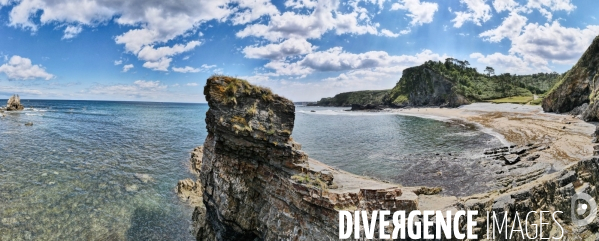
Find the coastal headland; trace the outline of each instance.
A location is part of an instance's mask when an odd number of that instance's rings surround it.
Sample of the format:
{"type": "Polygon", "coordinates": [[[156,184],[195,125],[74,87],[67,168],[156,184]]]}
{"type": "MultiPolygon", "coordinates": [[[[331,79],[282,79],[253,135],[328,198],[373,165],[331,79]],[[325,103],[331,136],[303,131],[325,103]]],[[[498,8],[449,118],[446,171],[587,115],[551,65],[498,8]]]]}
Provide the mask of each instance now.
{"type": "MultiPolygon", "coordinates": [[[[294,123],[294,103],[263,88],[254,86],[242,80],[224,76],[214,76],[208,79],[204,92],[210,107],[206,119],[208,136],[203,147],[197,148],[192,155],[192,170],[200,175],[198,180],[184,180],[178,183],[178,192],[196,206],[193,216],[195,234],[199,240],[337,240],[339,233],[338,210],[377,210],[403,211],[422,210],[478,210],[480,214],[489,211],[513,213],[534,210],[559,210],[565,214],[556,218],[563,222],[566,237],[595,238],[594,225],[578,227],[571,225],[570,208],[571,197],[578,192],[588,193],[597,198],[595,186],[599,177],[599,159],[593,157],[592,136],[595,126],[568,115],[542,113],[540,107],[505,104],[474,104],[456,108],[419,108],[382,110],[399,114],[443,117],[451,120],[473,123],[505,140],[506,147],[499,147],[493,150],[481,150],[481,157],[476,163],[485,173],[467,170],[462,175],[476,175],[481,179],[471,178],[469,185],[478,192],[467,195],[448,195],[438,186],[410,186],[379,181],[333,168],[310,158],[291,137],[294,123]]],[[[561,230],[555,223],[545,227],[543,237],[559,236],[561,230]]],[[[483,216],[475,220],[482,224],[474,231],[481,237],[485,237],[487,228],[483,216]]],[[[451,173],[439,173],[439,183],[444,182],[451,189],[451,173]]],[[[414,179],[421,173],[413,172],[414,179]]],[[[509,217],[508,224],[514,221],[509,217]]]]}
{"type": "MultiPolygon", "coordinates": [[[[480,239],[526,240],[532,237],[522,227],[535,227],[534,238],[598,240],[599,220],[590,218],[581,226],[580,215],[588,212],[593,218],[597,211],[592,199],[599,200],[597,185],[599,179],[599,149],[596,124],[584,122],[597,119],[597,72],[599,65],[599,37],[597,37],[575,66],[563,75],[555,73],[520,76],[505,74],[494,76],[492,67],[486,67],[487,75],[479,73],[465,61],[448,58],[445,63],[429,61],[420,66],[406,69],[395,87],[391,90],[345,93],[318,101],[316,105],[352,106],[352,110],[373,110],[406,115],[440,118],[459,124],[470,124],[498,138],[504,145],[474,153],[471,158],[455,157],[448,153],[435,153],[417,160],[404,177],[396,184],[356,175],[326,165],[310,158],[292,138],[296,109],[292,102],[264,88],[251,85],[245,80],[217,75],[208,78],[204,92],[210,108],[206,114],[207,137],[203,146],[196,149],[192,155],[192,170],[200,175],[198,180],[184,180],[178,183],[178,192],[196,206],[193,217],[196,237],[200,240],[335,240],[341,237],[340,211],[365,211],[369,213],[379,210],[404,212],[432,210],[442,211],[431,216],[418,216],[424,223],[445,211],[470,210],[481,214],[470,221],[460,221],[455,232],[470,230],[480,239]],[[494,98],[513,98],[531,96],[525,103],[542,105],[526,105],[475,103],[494,98]],[[575,204],[581,195],[586,195],[591,209],[575,204]],[[543,212],[552,213],[553,222],[543,223],[543,212]],[[500,221],[489,222],[489,213],[500,214],[500,221]],[[495,225],[500,223],[499,238],[495,238],[495,225]],[[527,218],[529,213],[540,214],[540,217],[527,218]],[[526,218],[522,220],[518,215],[523,212],[526,218]],[[569,114],[546,113],[542,110],[569,114]]],[[[367,232],[359,224],[356,233],[367,232]]],[[[368,232],[384,234],[383,229],[368,232]]]]}

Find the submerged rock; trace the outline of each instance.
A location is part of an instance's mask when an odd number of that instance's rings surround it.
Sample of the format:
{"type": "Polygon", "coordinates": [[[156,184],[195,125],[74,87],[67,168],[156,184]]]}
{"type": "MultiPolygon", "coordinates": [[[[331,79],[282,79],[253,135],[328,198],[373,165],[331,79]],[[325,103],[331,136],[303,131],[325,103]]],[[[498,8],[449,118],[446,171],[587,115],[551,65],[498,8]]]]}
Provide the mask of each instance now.
{"type": "Polygon", "coordinates": [[[141,181],[141,182],[146,183],[150,182],[154,180],[149,174],[136,173],[134,174],[135,178],[136,178],[141,181]]]}
{"type": "Polygon", "coordinates": [[[137,192],[139,189],[137,185],[135,184],[131,184],[133,185],[127,185],[125,186],[125,190],[128,192],[137,192]]]}
{"type": "Polygon", "coordinates": [[[9,111],[23,110],[24,108],[24,107],[20,102],[20,97],[17,95],[12,95],[14,96],[10,97],[7,103],[7,107],[6,110],[9,111]]]}

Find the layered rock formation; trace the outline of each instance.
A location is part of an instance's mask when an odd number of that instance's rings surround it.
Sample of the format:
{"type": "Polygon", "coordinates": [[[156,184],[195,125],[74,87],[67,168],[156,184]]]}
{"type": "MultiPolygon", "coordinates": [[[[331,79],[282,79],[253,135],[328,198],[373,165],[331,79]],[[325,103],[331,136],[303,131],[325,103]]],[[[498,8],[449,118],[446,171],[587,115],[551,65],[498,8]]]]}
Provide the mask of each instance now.
{"type": "Polygon", "coordinates": [[[597,93],[599,89],[599,35],[588,48],[574,67],[564,74],[562,78],[543,100],[542,106],[544,111],[549,112],[563,113],[571,111],[580,106],[588,105],[577,109],[575,114],[582,114],[583,119],[587,121],[599,119],[599,97],[597,93]]]}
{"type": "Polygon", "coordinates": [[[12,95],[14,96],[10,97],[7,103],[7,107],[6,110],[8,111],[23,110],[24,108],[24,107],[20,102],[20,97],[17,95],[12,95]]]}
{"type": "Polygon", "coordinates": [[[197,207],[194,216],[198,240],[338,240],[338,210],[412,210],[416,208],[416,194],[412,191],[404,191],[399,186],[376,181],[333,169],[308,157],[290,137],[294,126],[294,106],[292,102],[271,92],[267,89],[253,86],[242,80],[223,76],[214,76],[207,80],[204,92],[210,108],[206,115],[208,134],[203,147],[201,166],[199,170],[205,208],[197,207]]]}
{"type": "MultiPolygon", "coordinates": [[[[291,137],[294,125],[294,105],[288,100],[272,93],[267,89],[253,86],[243,80],[222,76],[214,76],[208,79],[204,91],[210,108],[206,114],[206,123],[208,134],[203,147],[196,148],[192,154],[192,171],[199,173],[199,181],[187,180],[179,182],[177,189],[181,196],[196,206],[193,216],[194,230],[198,240],[338,240],[338,210],[384,210],[409,212],[413,210],[479,210],[477,232],[479,238],[487,238],[486,212],[494,211],[501,215],[508,213],[508,227],[504,232],[511,232],[515,211],[522,215],[530,211],[562,211],[556,218],[564,228],[564,237],[571,238],[595,239],[599,220],[582,227],[573,226],[570,214],[571,197],[577,193],[588,193],[597,200],[599,196],[596,185],[599,181],[599,158],[594,158],[580,161],[558,171],[548,167],[533,173],[514,173],[507,175],[504,188],[466,197],[439,196],[440,188],[403,187],[358,176],[330,167],[308,157],[291,137]]],[[[505,163],[507,170],[536,164],[536,152],[547,150],[544,146],[527,145],[510,149],[502,148],[487,151],[492,161],[505,163]],[[520,161],[511,160],[509,155],[517,155],[520,161]]],[[[559,237],[562,231],[554,221],[544,226],[543,237],[559,237]]],[[[517,233],[509,240],[525,240],[517,233]]],[[[528,224],[538,223],[539,219],[531,219],[528,224]]]]}
{"type": "Polygon", "coordinates": [[[425,65],[404,69],[402,77],[395,87],[391,90],[386,100],[390,105],[402,107],[407,106],[428,106],[426,105],[438,106],[455,107],[471,103],[465,97],[457,93],[454,88],[455,84],[449,79],[430,69],[425,65]]]}

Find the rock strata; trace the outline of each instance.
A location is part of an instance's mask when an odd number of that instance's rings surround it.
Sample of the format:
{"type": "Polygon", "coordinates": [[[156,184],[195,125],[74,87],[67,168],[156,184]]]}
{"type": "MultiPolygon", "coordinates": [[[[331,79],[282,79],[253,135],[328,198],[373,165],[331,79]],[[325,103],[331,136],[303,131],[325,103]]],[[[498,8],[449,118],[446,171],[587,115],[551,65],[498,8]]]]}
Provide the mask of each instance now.
{"type": "Polygon", "coordinates": [[[14,96],[10,97],[7,103],[7,105],[6,110],[9,111],[23,110],[24,108],[24,107],[20,102],[20,97],[17,95],[12,95],[14,96]]]}
{"type": "MultiPolygon", "coordinates": [[[[295,107],[291,101],[271,93],[269,89],[253,86],[242,80],[223,76],[214,76],[207,80],[204,92],[210,108],[206,114],[207,137],[203,146],[199,171],[204,209],[198,206],[193,216],[198,240],[338,240],[338,210],[414,210],[417,206],[417,195],[412,191],[404,191],[398,185],[380,182],[333,169],[315,160],[311,159],[291,137],[294,125],[295,107]]],[[[179,182],[178,190],[193,189],[193,180],[179,182]]],[[[197,168],[199,162],[192,157],[192,169],[197,168]]],[[[197,158],[200,154],[193,154],[197,158]]]]}
{"type": "Polygon", "coordinates": [[[599,36],[597,36],[576,64],[568,72],[567,71],[556,85],[543,100],[542,106],[544,111],[549,112],[563,113],[570,112],[575,115],[580,115],[585,121],[598,120],[599,114],[599,105],[597,92],[599,88],[599,36]]]}
{"type": "MultiPolygon", "coordinates": [[[[599,183],[599,158],[587,159],[557,170],[551,165],[542,161],[544,152],[554,150],[545,144],[534,144],[494,148],[486,151],[478,164],[486,169],[484,175],[472,182],[481,185],[493,184],[500,187],[484,186],[479,194],[457,197],[438,195],[446,192],[445,187],[406,187],[365,178],[332,168],[310,158],[291,137],[294,125],[294,105],[288,100],[272,93],[267,89],[253,86],[243,80],[222,76],[214,76],[207,80],[204,92],[210,108],[206,114],[206,125],[208,133],[203,147],[196,148],[192,154],[191,169],[199,174],[199,180],[183,180],[178,183],[177,191],[183,198],[198,200],[192,219],[197,240],[338,240],[338,210],[384,210],[409,212],[413,210],[480,210],[475,231],[481,239],[487,238],[486,212],[494,211],[501,215],[508,213],[509,233],[515,212],[526,213],[530,211],[560,211],[564,214],[556,216],[565,228],[565,238],[595,240],[598,221],[584,227],[575,227],[569,214],[571,197],[577,193],[587,193],[597,199],[596,183],[599,183]],[[493,178],[488,182],[480,182],[488,174],[493,178]]],[[[556,237],[561,233],[553,221],[543,229],[543,237],[556,237]]],[[[460,161],[451,155],[439,155],[439,162],[460,161]]],[[[441,172],[430,172],[451,182],[460,177],[447,177],[441,172]]],[[[509,240],[522,240],[519,235],[509,240]]]]}

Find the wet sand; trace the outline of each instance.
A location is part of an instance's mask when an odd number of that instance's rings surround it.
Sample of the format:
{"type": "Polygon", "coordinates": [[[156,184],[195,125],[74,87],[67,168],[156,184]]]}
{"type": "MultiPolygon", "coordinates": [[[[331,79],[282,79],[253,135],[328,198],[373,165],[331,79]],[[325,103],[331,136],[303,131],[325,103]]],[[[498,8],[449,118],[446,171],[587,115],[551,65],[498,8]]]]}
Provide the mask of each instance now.
{"type": "Polygon", "coordinates": [[[492,130],[488,133],[504,139],[505,144],[525,145],[531,143],[540,143],[550,146],[550,149],[542,153],[538,161],[552,164],[558,170],[592,155],[593,147],[591,134],[595,131],[595,124],[586,122],[569,115],[563,115],[543,112],[541,106],[509,104],[475,103],[457,108],[422,108],[400,109],[386,109],[385,111],[401,114],[420,116],[424,117],[431,116],[467,121],[481,126],[485,130],[492,130]]]}

